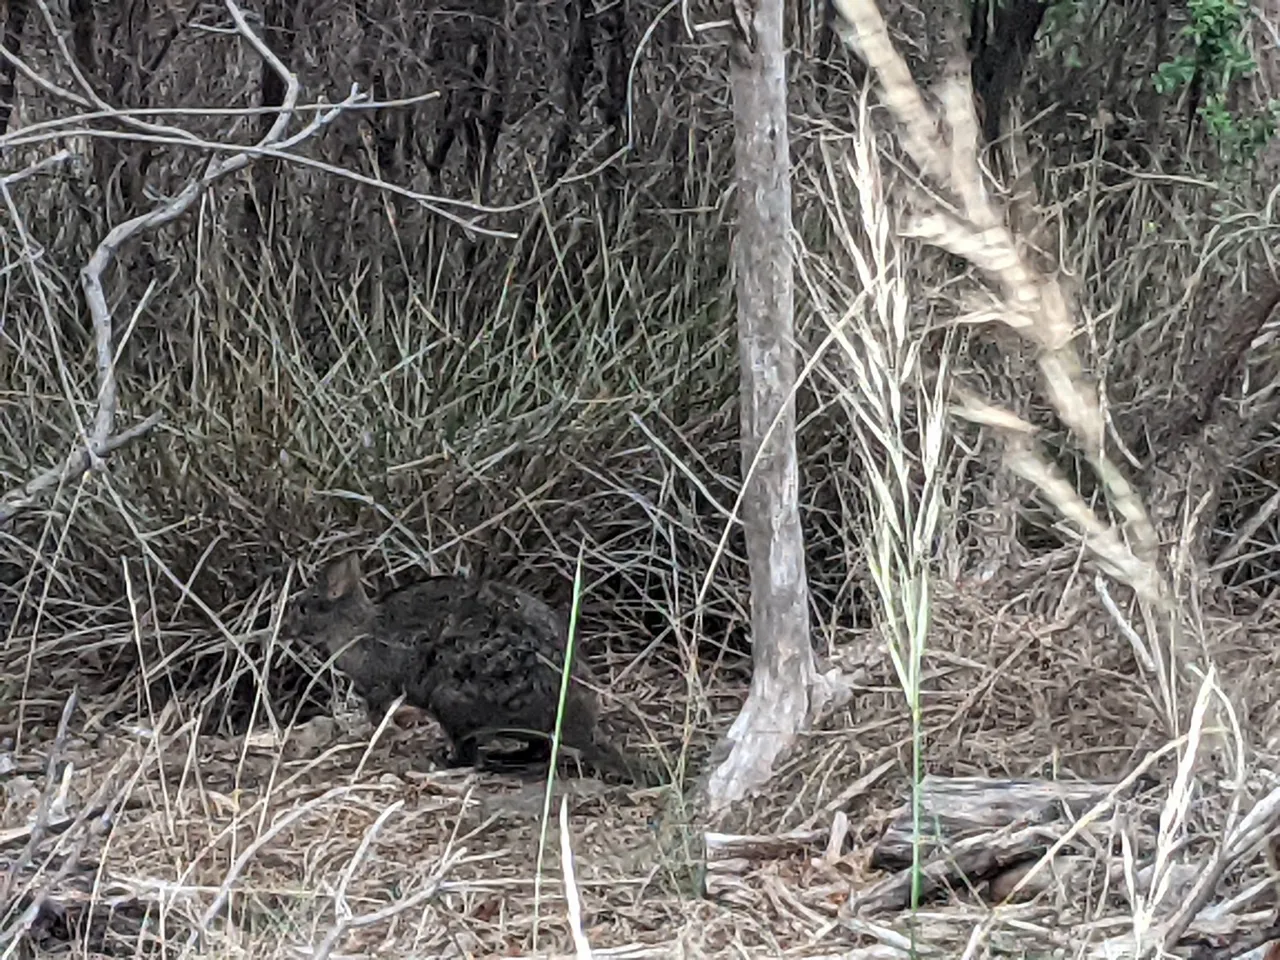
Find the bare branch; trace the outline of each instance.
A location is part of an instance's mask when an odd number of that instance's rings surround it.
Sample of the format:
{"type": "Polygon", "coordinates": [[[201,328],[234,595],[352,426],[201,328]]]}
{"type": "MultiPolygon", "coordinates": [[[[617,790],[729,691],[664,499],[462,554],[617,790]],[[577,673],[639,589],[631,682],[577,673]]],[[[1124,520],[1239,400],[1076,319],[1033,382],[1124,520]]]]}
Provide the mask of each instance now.
{"type": "MultiPolygon", "coordinates": [[[[274,146],[227,144],[210,141],[194,140],[86,128],[68,131],[48,132],[36,137],[13,135],[0,145],[14,147],[72,136],[199,148],[217,152],[231,152],[253,158],[277,158],[299,166],[303,166],[399,196],[421,205],[434,214],[480,234],[506,239],[515,239],[518,235],[511,231],[481,227],[472,219],[466,219],[444,208],[450,206],[467,210],[477,214],[502,214],[529,209],[545,201],[545,193],[515,204],[500,206],[488,206],[468,201],[420,192],[310,157],[292,153],[286,149],[307,138],[298,133],[274,146]]],[[[329,110],[363,109],[369,104],[362,96],[354,94],[329,110]]],[[[309,127],[306,136],[312,135],[309,127]]]]}
{"type": "Polygon", "coordinates": [[[39,174],[52,167],[71,159],[75,154],[71,151],[65,149],[38,161],[21,170],[0,177],[0,189],[5,189],[39,174]]]}
{"type": "Polygon", "coordinates": [[[51,487],[73,481],[89,470],[96,458],[99,462],[108,455],[149,432],[163,420],[163,414],[157,411],[137,425],[109,437],[92,451],[87,447],[77,447],[62,465],[48,469],[23,485],[0,496],[0,525],[4,524],[19,512],[27,507],[37,494],[51,487]]]}
{"type": "Polygon", "coordinates": [[[65,752],[70,719],[78,703],[78,694],[73,690],[63,708],[53,742],[49,749],[44,788],[27,844],[19,855],[13,860],[0,885],[0,904],[7,904],[14,883],[20,871],[31,864],[37,849],[47,833],[49,822],[54,818],[55,796],[60,780],[56,772],[65,752]]]}
{"type": "MultiPolygon", "coordinates": [[[[165,205],[120,224],[108,233],[81,272],[81,282],[93,321],[95,335],[99,384],[96,415],[88,447],[91,459],[96,459],[93,451],[106,441],[112,430],[117,403],[117,386],[114,369],[113,324],[102,283],[102,275],[124,243],[141,232],[158,228],[182,216],[214,182],[247,166],[253,160],[250,155],[242,153],[225,159],[211,161],[203,176],[190,182],[180,193],[165,205]]],[[[281,76],[286,86],[284,101],[275,122],[259,143],[265,145],[278,143],[292,116],[300,90],[299,82],[251,30],[235,0],[224,0],[239,31],[281,76]]],[[[317,128],[333,116],[333,111],[317,115],[307,129],[317,128]]]]}
{"type": "Polygon", "coordinates": [[[16,58],[6,53],[5,57],[31,80],[55,95],[85,109],[92,107],[109,112],[122,123],[134,129],[166,134],[182,138],[193,139],[194,135],[180,128],[148,123],[123,114],[115,113],[109,104],[98,95],[69,49],[64,35],[59,30],[45,0],[37,0],[37,5],[50,32],[54,37],[60,53],[77,84],[85,91],[86,98],[58,86],[40,76],[16,58]]]}
{"type": "MultiPolygon", "coordinates": [[[[100,243],[81,272],[81,283],[92,319],[95,338],[98,389],[96,414],[83,446],[71,454],[62,466],[53,468],[0,499],[0,524],[14,515],[37,492],[101,466],[103,455],[152,429],[159,421],[159,415],[152,415],[137,426],[117,436],[112,436],[118,402],[112,317],[101,277],[124,243],[143,232],[159,228],[182,216],[213,183],[250,165],[255,155],[242,150],[233,156],[211,160],[203,173],[165,204],[114,227],[100,243]]],[[[293,145],[309,137],[336,118],[349,102],[362,96],[354,88],[347,100],[327,111],[318,113],[306,127],[287,140],[281,139],[297,104],[300,86],[296,78],[253,32],[235,0],[224,0],[239,31],[281,76],[287,89],[274,124],[259,142],[259,147],[293,145]]]]}

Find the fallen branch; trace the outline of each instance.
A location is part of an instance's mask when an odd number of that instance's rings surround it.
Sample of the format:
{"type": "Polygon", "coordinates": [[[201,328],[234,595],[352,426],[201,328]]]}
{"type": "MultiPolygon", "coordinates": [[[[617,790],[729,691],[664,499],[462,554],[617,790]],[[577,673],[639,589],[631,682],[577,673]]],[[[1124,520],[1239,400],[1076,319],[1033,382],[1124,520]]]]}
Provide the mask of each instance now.
{"type": "MultiPolygon", "coordinates": [[[[943,851],[964,840],[990,837],[1004,830],[1071,822],[1072,817],[1063,815],[1068,810],[1090,807],[1101,801],[1119,785],[1111,783],[958,777],[952,778],[926,775],[921,784],[920,799],[921,852],[927,857],[943,851]]],[[[870,865],[876,869],[905,869],[911,867],[914,830],[911,804],[905,804],[873,850],[870,865]]]]}
{"type": "Polygon", "coordinates": [[[706,832],[703,838],[708,871],[714,868],[712,864],[741,859],[771,860],[782,859],[807,850],[818,851],[826,842],[829,831],[825,829],[808,829],[773,835],[747,835],[706,832]]]}
{"type": "MultiPolygon", "coordinates": [[[[986,887],[988,899],[1001,900],[1016,892],[1016,885],[1026,886],[1030,881],[1030,868],[1043,858],[1066,831],[1066,824],[1029,826],[1019,830],[994,832],[990,835],[970,837],[957,843],[944,854],[921,864],[918,895],[921,903],[947,891],[969,889],[979,892],[986,887]],[[1001,883],[1005,875],[1025,865],[1026,873],[1017,875],[1017,884],[1001,883]]],[[[917,881],[912,869],[908,866],[866,890],[859,891],[847,907],[850,916],[865,912],[903,911],[911,908],[913,887],[917,881]]],[[[1063,865],[1055,858],[1054,862],[1059,869],[1063,865]]]]}
{"type": "MultiPolygon", "coordinates": [[[[948,890],[970,888],[997,902],[1018,894],[1031,895],[1045,887],[1044,863],[1050,864],[1057,880],[1065,882],[1075,876],[1079,865],[1073,857],[1056,855],[1079,832],[1143,776],[1145,766],[1119,783],[971,778],[925,777],[921,785],[919,814],[921,857],[920,896],[924,899],[948,890]]],[[[863,911],[895,911],[909,908],[912,902],[915,819],[909,802],[901,809],[872,853],[870,867],[895,871],[892,876],[861,892],[847,905],[846,917],[851,918],[863,911]]]]}

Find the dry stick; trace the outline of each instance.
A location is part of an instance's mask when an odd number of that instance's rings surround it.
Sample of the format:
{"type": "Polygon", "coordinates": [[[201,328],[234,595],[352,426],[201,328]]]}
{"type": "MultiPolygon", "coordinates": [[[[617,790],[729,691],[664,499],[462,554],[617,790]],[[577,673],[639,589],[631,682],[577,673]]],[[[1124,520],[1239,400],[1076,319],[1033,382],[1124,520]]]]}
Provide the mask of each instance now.
{"type": "Polygon", "coordinates": [[[53,797],[58,779],[54,773],[65,747],[70,718],[78,701],[78,693],[73,689],[63,709],[53,743],[50,749],[46,766],[46,783],[27,844],[11,865],[0,887],[0,904],[7,903],[14,879],[18,871],[31,863],[36,849],[44,837],[51,813],[53,797]]]}
{"type": "Polygon", "coordinates": [[[29,81],[38,88],[42,89],[56,98],[69,102],[76,106],[86,110],[92,107],[91,103],[78,95],[57,85],[43,76],[10,51],[0,43],[0,59],[10,64],[29,81]]]}
{"type": "MultiPolygon", "coordinates": [[[[37,494],[48,488],[71,481],[88,471],[92,463],[93,453],[86,447],[79,447],[71,453],[63,464],[48,469],[19,487],[0,496],[0,524],[4,524],[30,503],[37,494]]],[[[108,437],[97,449],[97,456],[101,458],[126,445],[133,440],[147,433],[163,420],[163,413],[156,412],[137,425],[108,437]]]]}
{"type": "MultiPolygon", "coordinates": [[[[467,201],[421,192],[312,157],[288,152],[280,148],[294,142],[294,138],[284,141],[278,147],[232,144],[148,134],[139,134],[87,127],[36,136],[9,135],[0,142],[12,147],[25,146],[70,136],[162,145],[170,145],[247,155],[252,158],[273,158],[318,171],[406,199],[445,219],[482,235],[512,240],[518,236],[509,230],[481,226],[475,221],[478,216],[522,211],[537,203],[534,199],[498,206],[486,206],[467,201]],[[456,208],[477,215],[468,219],[446,208],[456,208]]],[[[372,102],[365,94],[347,98],[338,105],[344,110],[367,109],[372,102]]]]}
{"type": "Polygon", "coordinates": [[[1229,836],[1225,838],[1214,862],[1202,873],[1199,881],[1165,926],[1163,944],[1166,951],[1170,950],[1181,938],[1196,916],[1216,890],[1217,884],[1228,869],[1274,833],[1280,820],[1280,789],[1276,789],[1254,805],[1229,836]]]}
{"type": "Polygon", "coordinates": [[[311,960],[327,960],[339,938],[348,931],[373,925],[393,918],[398,915],[437,897],[449,871],[466,852],[463,847],[453,859],[445,859],[434,874],[429,878],[425,887],[414,894],[400,901],[395,902],[373,912],[345,920],[328,935],[313,955],[311,960]]]}
{"type": "MultiPolygon", "coordinates": [[[[339,914],[338,921],[326,936],[314,953],[312,960],[326,960],[340,940],[352,926],[363,925],[373,922],[368,917],[352,918],[346,905],[346,890],[356,870],[366,857],[374,840],[388,819],[402,807],[405,801],[397,800],[383,811],[369,828],[342,874],[335,895],[335,909],[339,914]]],[[[411,904],[428,899],[436,894],[450,864],[446,859],[425,889],[407,900],[389,905],[395,913],[408,909],[411,904]]]]}
{"type": "MultiPolygon", "coordinates": [[[[49,81],[13,53],[0,46],[0,58],[9,62],[27,79],[54,97],[90,112],[73,121],[49,121],[0,137],[0,144],[23,145],[34,141],[29,134],[53,124],[111,118],[130,128],[127,132],[90,129],[57,132],[58,137],[77,135],[142,143],[175,144],[205,149],[243,151],[255,157],[273,157],[308,166],[398,195],[418,203],[433,213],[483,235],[507,239],[516,238],[510,231],[482,227],[446,209],[451,206],[465,208],[476,214],[497,214],[522,210],[539,201],[535,199],[516,204],[493,207],[417,192],[310,158],[274,152],[265,137],[256,147],[235,147],[203,141],[198,135],[184,129],[140,120],[137,115],[162,115],[167,112],[202,115],[220,112],[230,115],[249,115],[280,111],[275,107],[220,111],[144,109],[140,110],[115,110],[96,95],[81,73],[41,0],[40,5],[72,73],[89,94],[89,99],[49,81]]],[[[439,90],[419,96],[361,103],[358,109],[373,109],[405,105],[440,97],[439,90]]],[[[302,109],[323,111],[324,105],[316,104],[301,108],[295,103],[289,111],[294,115],[302,109]]],[[[231,13],[238,27],[246,23],[237,6],[231,13]]],[[[271,53],[265,45],[251,39],[256,49],[265,56],[271,53]]],[[[590,173],[561,182],[585,178],[590,173]]]]}
{"type": "MultiPolygon", "coordinates": [[[[252,161],[248,155],[239,154],[221,161],[211,161],[203,176],[190,182],[172,201],[152,211],[134,217],[110,231],[97,248],[82,272],[81,282],[94,324],[99,381],[98,404],[89,444],[90,458],[96,460],[95,448],[105,443],[112,430],[117,402],[117,385],[114,367],[113,324],[101,277],[124,243],[140,232],[161,227],[184,214],[213,182],[248,165],[252,161]]],[[[274,144],[280,141],[290,120],[300,92],[300,85],[297,79],[249,27],[235,0],[224,0],[238,30],[267,62],[286,84],[286,91],[281,108],[272,126],[262,139],[260,144],[274,144]]]]}
{"type": "MultiPolygon", "coordinates": [[[[11,518],[34,493],[59,483],[72,481],[91,469],[101,469],[103,456],[153,428],[161,418],[156,413],[128,431],[112,436],[117,403],[112,320],[101,277],[125,242],[142,232],[162,227],[183,215],[213,183],[244,168],[254,159],[253,154],[242,152],[225,159],[211,161],[203,175],[192,181],[167,204],[122,223],[107,234],[81,272],[81,282],[93,321],[99,386],[95,419],[84,447],[72,453],[63,466],[50,469],[23,486],[0,497],[0,524],[11,518]]],[[[357,91],[328,111],[318,113],[308,125],[292,137],[282,139],[301,91],[298,80],[250,28],[235,0],[224,0],[240,33],[284,80],[287,90],[276,120],[257,146],[293,147],[333,121],[346,107],[362,97],[357,91]]]]}
{"type": "MultiPolygon", "coordinates": [[[[86,92],[87,103],[71,91],[49,85],[49,89],[55,94],[69,100],[77,105],[95,106],[100,110],[112,111],[111,106],[98,95],[82,70],[77,60],[69,50],[64,32],[59,30],[46,0],[35,0],[48,29],[53,36],[67,68],[79,86],[86,92]]],[[[117,115],[116,119],[123,124],[142,131],[161,132],[191,140],[195,140],[195,134],[181,128],[150,123],[125,115],[117,115]]],[[[21,61],[9,54],[9,59],[16,64],[21,61]]]]}
{"type": "MultiPolygon", "coordinates": [[[[90,840],[98,839],[110,829],[110,825],[100,811],[92,816],[79,816],[76,822],[82,824],[87,820],[93,820],[88,829],[79,835],[73,842],[55,873],[45,882],[21,917],[0,934],[0,944],[16,943],[20,935],[29,932],[39,919],[53,890],[80,867],[80,859],[90,840]]],[[[6,958],[12,951],[6,951],[6,958]]]]}
{"type": "Polygon", "coordinates": [[[70,159],[75,155],[72,151],[65,149],[42,159],[21,170],[0,177],[0,187],[7,188],[42,172],[46,169],[64,162],[70,159]]]}
{"type": "MultiPolygon", "coordinates": [[[[94,121],[151,116],[181,116],[187,118],[254,118],[277,113],[279,108],[275,106],[243,107],[154,107],[112,108],[56,117],[26,125],[10,133],[0,135],[0,151],[13,144],[31,144],[39,140],[92,135],[85,126],[94,121]]],[[[370,111],[416,105],[441,97],[440,91],[430,91],[408,97],[379,100],[371,98],[348,108],[354,111],[370,111]]],[[[333,105],[323,99],[317,102],[299,103],[294,110],[295,115],[327,111],[333,105]]],[[[183,140],[203,149],[210,143],[193,134],[183,140]]],[[[173,138],[158,138],[167,141],[173,138]]]]}
{"type": "MultiPolygon", "coordinates": [[[[53,743],[50,748],[46,768],[46,782],[27,844],[11,864],[0,885],[0,907],[7,911],[13,884],[19,872],[32,864],[36,851],[46,834],[52,811],[54,797],[60,778],[56,776],[57,766],[65,749],[70,718],[78,701],[78,693],[73,689],[63,709],[53,743]]],[[[44,897],[43,891],[19,921],[3,932],[6,937],[14,933],[17,928],[26,928],[35,920],[43,903],[44,897]]]]}

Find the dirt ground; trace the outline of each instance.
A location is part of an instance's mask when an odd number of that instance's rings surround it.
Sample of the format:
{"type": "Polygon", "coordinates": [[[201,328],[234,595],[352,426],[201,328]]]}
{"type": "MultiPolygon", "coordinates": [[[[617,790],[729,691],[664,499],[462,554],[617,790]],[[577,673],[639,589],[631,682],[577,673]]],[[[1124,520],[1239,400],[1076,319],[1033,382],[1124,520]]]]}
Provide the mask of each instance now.
{"type": "MultiPolygon", "coordinates": [[[[894,950],[888,930],[904,928],[906,914],[869,920],[849,915],[849,900],[882,877],[868,865],[870,852],[910,793],[910,727],[889,659],[869,635],[839,636],[833,659],[853,685],[854,699],[807,737],[764,794],[738,810],[720,829],[759,836],[803,836],[783,854],[700,869],[701,831],[682,826],[672,790],[605,783],[562,764],[544,824],[545,775],[432,769],[433,726],[381,728],[323,715],[277,735],[264,721],[246,739],[190,735],[194,725],[173,702],[148,725],[100,724],[92,696],[70,715],[65,740],[55,745],[57,700],[31,703],[16,745],[8,717],[0,855],[21,868],[11,875],[32,941],[66,956],[176,955],[187,945],[203,956],[466,957],[572,954],[576,927],[597,956],[849,956],[894,950]],[[61,767],[51,784],[45,775],[51,752],[61,767]],[[572,888],[566,886],[564,844],[571,850],[572,888]]],[[[1119,779],[1167,744],[1144,677],[1124,644],[1097,617],[1002,613],[987,600],[952,596],[939,604],[924,686],[925,770],[933,775],[1119,779]]],[[[1116,897],[1072,905],[1051,892],[994,913],[961,890],[916,915],[927,944],[959,947],[984,923],[983,952],[1029,923],[1059,947],[1077,945],[1077,924],[1102,922],[1113,933],[1130,920],[1131,905],[1116,897]]],[[[1278,716],[1273,625],[1223,623],[1207,637],[1248,747],[1246,779],[1264,790],[1274,763],[1278,716]]],[[[632,676],[617,695],[643,697],[646,710],[678,716],[686,706],[678,676],[632,676]]],[[[1206,774],[1184,819],[1187,835],[1211,835],[1221,826],[1232,798],[1206,774]]],[[[692,770],[734,715],[726,709],[692,737],[692,770]]],[[[1148,765],[1156,807],[1169,793],[1177,754],[1148,765]]],[[[1203,750],[1208,768],[1231,762],[1229,735],[1219,753],[1203,750]]],[[[1228,879],[1239,890],[1259,867],[1246,863],[1228,879]]],[[[746,695],[740,687],[714,691],[721,707],[746,695]]],[[[1203,844],[1180,855],[1205,857],[1203,844]]]]}

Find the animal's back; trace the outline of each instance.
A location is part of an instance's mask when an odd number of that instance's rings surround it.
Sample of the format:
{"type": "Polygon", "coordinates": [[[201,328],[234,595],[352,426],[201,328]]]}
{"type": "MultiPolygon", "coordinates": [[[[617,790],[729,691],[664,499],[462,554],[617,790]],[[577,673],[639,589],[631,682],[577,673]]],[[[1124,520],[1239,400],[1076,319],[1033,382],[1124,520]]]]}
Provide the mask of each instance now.
{"type": "MultiPolygon", "coordinates": [[[[504,583],[470,581],[453,577],[438,577],[388,593],[380,605],[377,635],[388,645],[405,651],[410,656],[404,679],[408,696],[432,711],[448,730],[462,732],[505,726],[550,732],[557,710],[566,635],[563,622],[544,602],[504,583]]],[[[584,688],[572,685],[570,709],[583,720],[595,721],[594,703],[584,688]]],[[[577,677],[585,676],[576,655],[572,670],[577,677]]]]}

